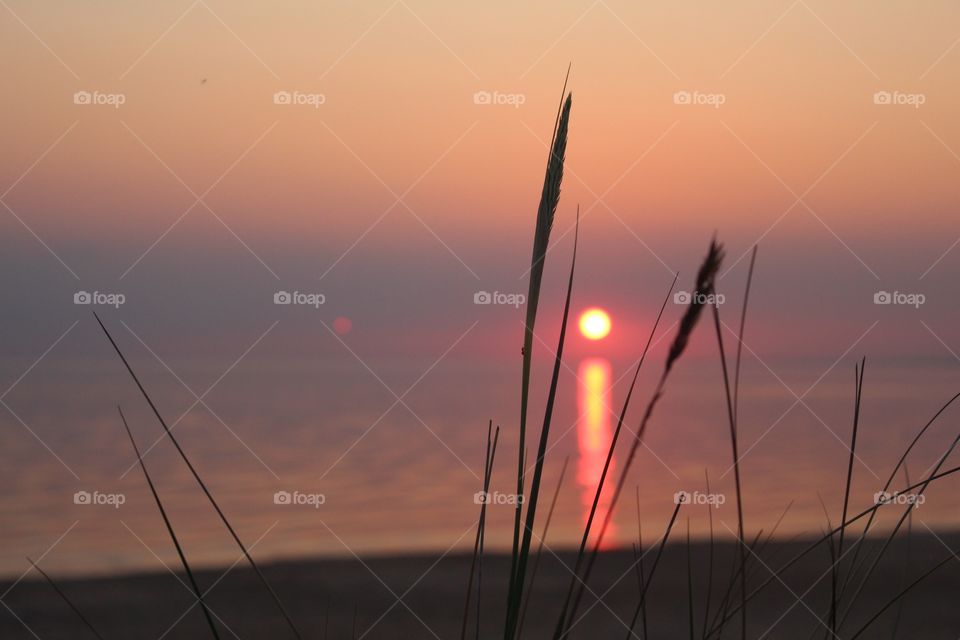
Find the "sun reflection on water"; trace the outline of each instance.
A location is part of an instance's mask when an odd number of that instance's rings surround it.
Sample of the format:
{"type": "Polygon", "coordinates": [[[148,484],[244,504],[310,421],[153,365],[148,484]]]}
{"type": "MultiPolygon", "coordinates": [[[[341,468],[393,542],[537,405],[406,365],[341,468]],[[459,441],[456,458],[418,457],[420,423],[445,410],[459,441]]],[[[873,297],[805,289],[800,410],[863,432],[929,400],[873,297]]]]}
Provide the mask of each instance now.
{"type": "MultiPolygon", "coordinates": [[[[601,358],[587,358],[580,363],[578,374],[578,448],[577,483],[580,488],[584,523],[588,519],[612,437],[610,402],[611,368],[609,361],[601,358]]],[[[597,507],[591,534],[594,540],[608,512],[615,465],[615,458],[611,463],[604,489],[597,507]]],[[[604,536],[603,547],[610,546],[617,536],[612,522],[604,536]]]]}

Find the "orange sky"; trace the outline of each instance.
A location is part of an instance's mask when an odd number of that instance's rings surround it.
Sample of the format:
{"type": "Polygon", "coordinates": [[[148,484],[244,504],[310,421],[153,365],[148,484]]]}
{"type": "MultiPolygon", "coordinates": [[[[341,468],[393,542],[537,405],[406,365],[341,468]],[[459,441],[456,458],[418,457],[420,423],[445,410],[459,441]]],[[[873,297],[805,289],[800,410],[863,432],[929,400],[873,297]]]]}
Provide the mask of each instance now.
{"type": "Polygon", "coordinates": [[[111,6],[104,3],[56,12],[16,1],[10,5],[32,32],[7,13],[1,23],[7,87],[4,146],[1,174],[8,185],[75,121],[77,125],[7,199],[51,236],[84,234],[65,205],[82,210],[85,230],[109,227],[133,242],[149,244],[190,202],[187,192],[146,149],[147,145],[192,189],[201,193],[272,125],[276,125],[211,194],[211,202],[228,212],[240,235],[318,233],[352,239],[394,199],[378,178],[399,194],[448,151],[409,196],[409,204],[443,236],[461,240],[475,213],[525,233],[530,205],[565,65],[572,60],[576,101],[566,202],[588,207],[627,171],[603,201],[643,233],[667,227],[680,215],[692,225],[757,236],[802,193],[854,143],[861,140],[809,195],[809,202],[844,236],[881,214],[911,209],[930,233],[944,229],[957,196],[956,177],[960,164],[947,147],[960,148],[956,114],[957,5],[947,2],[902,5],[752,2],[712,7],[701,3],[659,8],[647,2],[526,3],[522,6],[447,7],[439,3],[299,3],[281,8],[232,3],[111,6]],[[880,90],[924,93],[926,101],[920,109],[874,106],[871,95],[880,90]],[[80,108],[70,100],[76,90],[124,93],[122,108],[80,108]],[[273,105],[276,90],[321,93],[327,99],[319,109],[273,105]],[[524,94],[520,108],[474,105],[472,95],[481,90],[524,94]],[[673,104],[677,90],[724,94],[720,109],[673,104]]]}
{"type": "MultiPolygon", "coordinates": [[[[771,281],[803,284],[829,279],[836,304],[866,300],[877,289],[948,290],[959,256],[947,251],[956,239],[954,215],[960,194],[960,132],[957,125],[958,7],[952,2],[901,4],[804,2],[664,5],[629,2],[544,2],[474,7],[406,1],[353,4],[305,2],[266,7],[253,3],[106,4],[54,9],[13,1],[0,17],[0,41],[6,86],[0,167],[8,264],[56,287],[173,287],[177,269],[215,281],[236,267],[247,278],[368,290],[392,279],[440,278],[435,287],[458,299],[479,288],[520,289],[549,131],[568,61],[575,96],[564,193],[554,238],[567,256],[574,208],[583,211],[582,277],[588,290],[622,315],[636,285],[645,310],[656,303],[671,271],[690,272],[714,230],[728,244],[731,265],[759,238],[771,281]],[[76,91],[123,95],[121,106],[73,104],[76,91]],[[922,105],[874,103],[877,91],[889,93],[922,105]],[[277,91],[289,92],[312,104],[274,104],[277,91]],[[506,104],[476,104],[477,91],[497,95],[506,104]]],[[[781,286],[770,284],[770,322],[794,314],[781,286]]]]}

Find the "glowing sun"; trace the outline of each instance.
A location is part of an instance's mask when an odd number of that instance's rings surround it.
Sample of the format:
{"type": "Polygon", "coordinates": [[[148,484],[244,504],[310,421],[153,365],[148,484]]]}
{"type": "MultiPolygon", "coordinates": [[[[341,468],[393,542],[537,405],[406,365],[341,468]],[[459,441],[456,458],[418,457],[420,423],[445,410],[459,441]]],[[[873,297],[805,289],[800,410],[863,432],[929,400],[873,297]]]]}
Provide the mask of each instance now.
{"type": "Polygon", "coordinates": [[[597,307],[588,309],[581,314],[579,322],[579,327],[582,335],[591,340],[599,340],[607,336],[611,329],[611,319],[607,312],[597,307]]]}

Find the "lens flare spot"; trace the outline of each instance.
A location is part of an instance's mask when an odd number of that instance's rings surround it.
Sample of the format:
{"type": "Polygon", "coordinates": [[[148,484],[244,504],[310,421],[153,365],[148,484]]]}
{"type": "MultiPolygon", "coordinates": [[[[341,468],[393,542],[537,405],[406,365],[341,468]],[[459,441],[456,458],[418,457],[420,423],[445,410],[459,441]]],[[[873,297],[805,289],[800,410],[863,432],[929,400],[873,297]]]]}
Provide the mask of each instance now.
{"type": "Polygon", "coordinates": [[[352,327],[352,322],[349,318],[340,316],[336,318],[333,322],[333,327],[335,332],[340,335],[346,335],[351,331],[352,327]]]}

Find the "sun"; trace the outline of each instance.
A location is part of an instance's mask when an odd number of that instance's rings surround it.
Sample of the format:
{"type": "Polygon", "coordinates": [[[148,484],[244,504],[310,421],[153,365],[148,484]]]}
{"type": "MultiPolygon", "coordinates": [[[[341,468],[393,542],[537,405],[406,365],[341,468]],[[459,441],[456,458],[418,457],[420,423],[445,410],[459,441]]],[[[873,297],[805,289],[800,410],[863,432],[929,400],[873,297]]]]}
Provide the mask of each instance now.
{"type": "Polygon", "coordinates": [[[586,310],[580,315],[579,326],[582,335],[591,340],[599,340],[605,338],[609,333],[611,329],[611,322],[610,317],[606,311],[600,308],[595,307],[586,310]]]}

